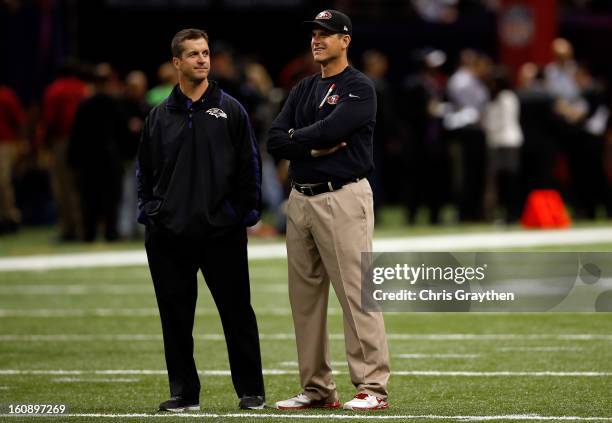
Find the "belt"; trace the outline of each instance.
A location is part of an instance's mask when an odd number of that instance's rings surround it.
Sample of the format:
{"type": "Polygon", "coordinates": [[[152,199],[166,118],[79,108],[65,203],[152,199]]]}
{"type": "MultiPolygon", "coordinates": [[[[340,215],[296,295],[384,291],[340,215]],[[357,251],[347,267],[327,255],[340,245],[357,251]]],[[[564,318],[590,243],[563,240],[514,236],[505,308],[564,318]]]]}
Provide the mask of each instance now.
{"type": "Polygon", "coordinates": [[[332,192],[341,189],[346,185],[352,183],[357,182],[364,178],[362,177],[352,179],[343,181],[330,181],[322,183],[314,184],[299,184],[292,181],[292,188],[304,195],[309,196],[313,196],[318,195],[323,193],[332,192]]]}

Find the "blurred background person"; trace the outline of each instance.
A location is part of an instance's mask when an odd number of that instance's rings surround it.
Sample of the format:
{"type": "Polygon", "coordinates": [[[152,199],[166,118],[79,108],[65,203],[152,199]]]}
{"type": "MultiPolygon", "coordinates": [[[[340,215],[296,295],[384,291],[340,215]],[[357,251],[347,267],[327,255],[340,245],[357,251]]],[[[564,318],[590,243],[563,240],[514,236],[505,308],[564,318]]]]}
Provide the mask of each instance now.
{"type": "Polygon", "coordinates": [[[59,224],[58,241],[63,242],[77,241],[82,235],[82,225],[81,206],[73,170],[69,165],[67,156],[68,142],[73,125],[76,111],[80,104],[90,93],[91,89],[85,79],[83,64],[69,63],[61,68],[58,77],[50,84],[46,88],[43,95],[38,131],[38,146],[43,155],[48,157],[48,167],[50,175],[52,191],[59,224]]]}
{"type": "MultiPolygon", "coordinates": [[[[212,52],[211,59],[211,79],[215,81],[229,94],[237,99],[250,114],[256,108],[261,101],[262,97],[258,91],[257,85],[262,86],[261,82],[254,85],[253,81],[248,82],[245,72],[248,66],[248,62],[244,61],[242,57],[238,55],[234,47],[223,41],[215,42],[212,52]]],[[[251,72],[253,77],[253,70],[251,72]]]]}
{"type": "Polygon", "coordinates": [[[173,88],[178,82],[178,78],[176,70],[171,62],[164,62],[159,67],[157,73],[159,84],[152,88],[147,93],[146,98],[148,105],[152,108],[160,103],[169,96],[173,88]]]}
{"type": "Polygon", "coordinates": [[[450,138],[456,143],[455,170],[454,178],[459,182],[456,188],[459,219],[462,222],[470,222],[481,221],[484,217],[483,209],[485,180],[486,144],[484,133],[481,124],[482,115],[489,100],[489,93],[483,81],[489,66],[489,59],[473,50],[465,49],[460,52],[459,66],[448,80],[447,93],[451,106],[451,111],[444,116],[444,124],[446,129],[450,131],[450,138]]]}
{"type": "Polygon", "coordinates": [[[16,205],[13,184],[13,168],[19,149],[19,145],[24,143],[25,137],[25,130],[26,116],[20,101],[15,92],[10,88],[6,86],[0,85],[0,235],[4,233],[12,233],[17,231],[21,221],[21,214],[16,205]]]}
{"type": "Polygon", "coordinates": [[[377,50],[366,50],[362,56],[362,62],[363,72],[373,81],[377,97],[377,109],[376,122],[374,130],[373,144],[374,156],[374,170],[368,178],[374,195],[374,208],[375,216],[379,215],[378,211],[384,200],[383,195],[384,159],[385,151],[390,139],[396,131],[395,127],[397,120],[394,114],[394,105],[393,90],[388,80],[389,62],[387,55],[377,50]]]}
{"type": "Polygon", "coordinates": [[[118,223],[119,204],[121,199],[123,164],[126,156],[125,149],[129,145],[127,123],[116,98],[111,95],[114,93],[113,70],[109,64],[104,63],[96,66],[94,73],[94,94],[80,104],[76,114],[68,146],[68,162],[76,172],[83,220],[83,240],[88,243],[95,240],[99,224],[104,224],[104,238],[108,241],[119,240],[118,223]]]}
{"type": "Polygon", "coordinates": [[[518,94],[520,105],[520,123],[524,141],[521,158],[523,179],[523,198],[534,189],[559,189],[559,185],[555,175],[555,167],[560,149],[558,140],[559,134],[560,117],[554,111],[555,99],[546,87],[546,82],[542,71],[535,63],[525,63],[518,71],[518,94]]]}
{"type": "Polygon", "coordinates": [[[412,5],[420,17],[425,21],[444,24],[449,24],[455,22],[459,16],[459,12],[457,8],[460,0],[411,0],[412,5]]]}
{"type": "Polygon", "coordinates": [[[302,79],[307,76],[312,75],[318,72],[319,68],[316,63],[312,59],[312,55],[310,49],[306,49],[300,54],[292,59],[282,67],[278,78],[279,86],[287,92],[302,79]]]}
{"type": "Polygon", "coordinates": [[[569,102],[574,102],[580,100],[580,91],[576,79],[577,65],[574,59],[574,52],[572,44],[567,40],[563,38],[556,38],[551,45],[553,60],[551,63],[547,64],[544,70],[546,85],[546,89],[556,98],[563,99],[569,102]]]}
{"type": "Polygon", "coordinates": [[[575,204],[575,215],[579,218],[596,219],[598,206],[604,206],[608,217],[612,216],[612,188],[605,174],[604,165],[604,153],[605,135],[610,116],[610,110],[606,100],[605,87],[594,78],[586,65],[578,65],[575,75],[576,83],[580,93],[580,97],[584,102],[584,113],[578,113],[574,115],[575,121],[573,136],[567,146],[572,182],[572,194],[575,204]]]}
{"type": "Polygon", "coordinates": [[[135,70],[128,73],[125,79],[125,93],[121,104],[128,130],[124,145],[122,149],[125,155],[122,194],[119,215],[118,230],[121,237],[129,239],[133,239],[144,235],[143,227],[137,223],[136,167],[135,162],[141,133],[145,119],[150,110],[150,106],[146,100],[148,82],[146,75],[141,70],[135,70]]]}
{"type": "Polygon", "coordinates": [[[252,92],[255,99],[249,112],[253,129],[259,143],[262,162],[262,198],[264,207],[273,215],[273,226],[268,225],[261,221],[257,223],[254,227],[249,229],[251,234],[262,236],[274,236],[280,233],[284,233],[286,228],[286,215],[284,209],[284,205],[286,197],[283,183],[280,179],[276,163],[273,157],[268,154],[265,144],[268,131],[281,106],[284,96],[283,90],[274,86],[272,79],[265,67],[260,63],[252,61],[245,64],[245,83],[248,87],[248,91],[252,92]]]}
{"type": "Polygon", "coordinates": [[[440,221],[440,210],[448,197],[449,175],[449,163],[442,125],[443,103],[447,78],[441,70],[446,61],[446,54],[440,50],[424,49],[416,53],[417,72],[404,79],[397,109],[403,111],[401,117],[404,124],[405,142],[402,151],[405,178],[403,182],[407,221],[411,224],[415,224],[420,206],[425,206],[428,210],[429,223],[437,225],[440,221]]]}
{"type": "Polygon", "coordinates": [[[520,124],[520,103],[518,97],[510,87],[510,82],[507,68],[500,66],[494,68],[488,82],[492,101],[487,106],[483,118],[483,125],[486,136],[489,160],[489,170],[488,174],[493,195],[493,199],[489,203],[490,214],[495,220],[497,205],[503,209],[503,220],[507,223],[514,223],[519,219],[522,206],[520,194],[520,165],[521,148],[524,139],[520,124]]]}
{"type": "Polygon", "coordinates": [[[215,43],[211,58],[211,78],[219,83],[220,86],[233,96],[237,96],[241,95],[242,76],[236,62],[236,54],[234,48],[221,40],[215,43]]]}
{"type": "Polygon", "coordinates": [[[557,174],[561,191],[564,195],[577,209],[578,214],[582,216],[587,213],[586,208],[587,196],[578,188],[584,185],[585,176],[582,172],[584,165],[584,149],[582,132],[583,132],[582,124],[588,112],[588,104],[583,95],[577,79],[578,73],[578,65],[574,58],[574,50],[572,44],[564,38],[555,38],[551,44],[551,49],[553,60],[545,66],[544,71],[547,91],[555,98],[554,111],[558,118],[559,129],[557,137],[559,152],[556,162],[557,174]]]}

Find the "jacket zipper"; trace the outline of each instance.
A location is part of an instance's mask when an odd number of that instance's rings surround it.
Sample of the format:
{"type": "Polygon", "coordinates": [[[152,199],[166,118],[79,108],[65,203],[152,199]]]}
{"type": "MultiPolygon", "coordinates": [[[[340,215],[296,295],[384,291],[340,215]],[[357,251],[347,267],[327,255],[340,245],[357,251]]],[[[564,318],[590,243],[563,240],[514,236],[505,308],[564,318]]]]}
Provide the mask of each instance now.
{"type": "Polygon", "coordinates": [[[193,124],[193,101],[190,99],[187,100],[188,118],[188,128],[191,129],[193,124]]]}

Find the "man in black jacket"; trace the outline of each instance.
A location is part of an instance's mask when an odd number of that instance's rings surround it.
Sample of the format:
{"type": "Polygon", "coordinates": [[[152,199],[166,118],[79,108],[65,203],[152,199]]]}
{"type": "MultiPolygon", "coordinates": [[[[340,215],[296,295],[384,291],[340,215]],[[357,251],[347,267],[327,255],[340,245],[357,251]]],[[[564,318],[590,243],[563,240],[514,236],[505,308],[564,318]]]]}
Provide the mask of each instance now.
{"type": "Polygon", "coordinates": [[[303,392],[291,398],[276,403],[277,408],[287,410],[311,408],[339,408],[340,404],[330,365],[327,331],[327,309],[330,279],[343,310],[346,352],[351,380],[357,391],[355,397],[342,406],[349,410],[377,410],[387,408],[387,382],[390,374],[388,350],[382,314],[365,312],[361,304],[361,253],[371,251],[374,220],[372,190],[366,178],[373,169],[373,134],[376,118],[376,95],[373,82],[348,64],[347,51],[351,40],[352,24],[347,15],[334,10],[324,10],[305,24],[312,29],[311,46],[314,60],[321,65],[321,73],[303,79],[292,90],[282,110],[273,123],[269,132],[268,149],[272,155],[289,160],[293,188],[287,204],[287,244],[289,279],[289,294],[296,335],[300,376],[303,392]]]}
{"type": "Polygon", "coordinates": [[[198,410],[200,385],[193,355],[193,341],[192,334],[197,296],[197,271],[201,270],[219,311],[227,344],[232,380],[242,409],[264,408],[264,391],[257,323],[250,301],[246,228],[259,220],[261,204],[261,163],[256,141],[246,112],[239,102],[220,89],[214,81],[209,81],[210,53],[207,34],[202,30],[188,29],[177,33],[172,41],[173,62],[180,79],[168,99],[152,110],[145,122],[138,155],[138,173],[139,221],[147,226],[145,245],[161,318],[171,398],[159,405],[162,411],[198,410]]]}

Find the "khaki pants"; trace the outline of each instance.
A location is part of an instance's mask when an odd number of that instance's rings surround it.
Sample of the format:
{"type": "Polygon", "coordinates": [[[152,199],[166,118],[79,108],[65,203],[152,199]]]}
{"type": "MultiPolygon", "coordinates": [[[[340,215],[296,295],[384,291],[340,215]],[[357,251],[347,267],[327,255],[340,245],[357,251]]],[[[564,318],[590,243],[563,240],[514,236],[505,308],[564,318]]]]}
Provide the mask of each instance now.
{"type": "Polygon", "coordinates": [[[15,143],[11,142],[0,143],[0,220],[6,220],[17,223],[21,222],[21,215],[18,209],[16,208],[14,192],[12,182],[12,170],[15,159],[16,153],[15,143]]]}
{"type": "Polygon", "coordinates": [[[70,167],[68,163],[67,154],[68,141],[63,139],[55,139],[51,146],[50,174],[52,189],[58,213],[58,217],[61,235],[70,237],[75,236],[80,236],[82,231],[81,207],[78,192],[76,186],[76,178],[74,172],[70,167]]]}
{"type": "Polygon", "coordinates": [[[292,189],[287,208],[287,244],[289,275],[289,294],[295,328],[301,384],[305,392],[311,399],[334,401],[338,399],[330,365],[327,330],[327,311],[330,279],[343,311],[345,346],[351,380],[358,392],[363,392],[387,399],[387,382],[390,374],[387,342],[382,314],[364,312],[361,308],[361,252],[372,251],[373,213],[373,201],[371,188],[367,180],[363,179],[358,182],[349,184],[337,191],[308,197],[292,189]]]}

